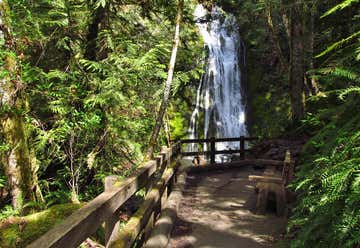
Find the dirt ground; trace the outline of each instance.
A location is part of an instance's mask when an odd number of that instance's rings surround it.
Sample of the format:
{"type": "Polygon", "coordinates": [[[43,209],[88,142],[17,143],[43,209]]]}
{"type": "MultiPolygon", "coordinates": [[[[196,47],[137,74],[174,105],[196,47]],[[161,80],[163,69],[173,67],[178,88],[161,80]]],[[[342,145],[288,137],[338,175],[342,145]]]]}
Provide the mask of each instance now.
{"type": "Polygon", "coordinates": [[[277,217],[271,210],[265,215],[257,215],[254,213],[256,201],[256,196],[254,190],[254,183],[248,181],[248,175],[253,174],[261,174],[261,172],[250,167],[232,171],[220,172],[215,172],[198,175],[190,175],[188,181],[188,186],[184,194],[184,198],[181,203],[177,223],[172,233],[168,248],[188,248],[192,247],[211,248],[215,247],[232,248],[249,248],[274,247],[274,243],[278,240],[281,234],[285,231],[286,219],[277,217]]]}

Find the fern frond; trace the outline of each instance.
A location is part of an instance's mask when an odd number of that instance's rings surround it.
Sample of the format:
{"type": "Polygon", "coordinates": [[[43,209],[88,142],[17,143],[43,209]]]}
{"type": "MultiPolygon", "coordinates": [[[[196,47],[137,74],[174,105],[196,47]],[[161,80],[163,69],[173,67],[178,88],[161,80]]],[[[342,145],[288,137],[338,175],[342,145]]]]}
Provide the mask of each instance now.
{"type": "Polygon", "coordinates": [[[97,0],[95,4],[95,9],[96,9],[100,7],[104,8],[106,6],[107,0],[97,0]]]}
{"type": "Polygon", "coordinates": [[[339,95],[339,99],[343,100],[347,97],[346,96],[353,93],[360,94],[360,87],[357,87],[353,86],[348,88],[347,88],[341,91],[341,93],[339,95]]]}
{"type": "Polygon", "coordinates": [[[330,75],[333,75],[344,78],[344,79],[348,79],[349,81],[353,81],[359,83],[360,83],[360,75],[353,71],[349,69],[336,67],[335,69],[330,72],[330,75]]]}
{"type": "Polygon", "coordinates": [[[329,10],[324,14],[320,17],[323,18],[332,14],[338,11],[339,10],[341,10],[350,6],[355,3],[357,3],[360,1],[358,0],[346,0],[341,3],[337,5],[329,10]]]}
{"type": "Polygon", "coordinates": [[[359,36],[360,36],[360,31],[359,31],[355,33],[346,38],[343,39],[339,41],[334,43],[328,47],[322,52],[319,54],[315,56],[315,58],[319,58],[325,55],[334,50],[344,47],[344,46],[352,41],[359,36]]]}

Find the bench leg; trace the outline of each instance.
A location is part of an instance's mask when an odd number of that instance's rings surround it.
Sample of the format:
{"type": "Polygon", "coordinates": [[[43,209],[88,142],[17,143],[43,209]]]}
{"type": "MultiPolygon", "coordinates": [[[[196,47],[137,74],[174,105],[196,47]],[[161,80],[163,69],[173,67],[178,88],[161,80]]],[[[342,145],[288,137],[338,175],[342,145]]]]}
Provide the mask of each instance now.
{"type": "Polygon", "coordinates": [[[269,191],[268,187],[263,187],[261,186],[257,188],[259,189],[259,190],[257,198],[256,210],[258,214],[264,214],[266,211],[267,207],[268,195],[269,191]]]}
{"type": "Polygon", "coordinates": [[[283,185],[279,187],[276,193],[276,207],[277,215],[280,216],[284,216],[286,211],[286,193],[285,188],[283,185]]]}

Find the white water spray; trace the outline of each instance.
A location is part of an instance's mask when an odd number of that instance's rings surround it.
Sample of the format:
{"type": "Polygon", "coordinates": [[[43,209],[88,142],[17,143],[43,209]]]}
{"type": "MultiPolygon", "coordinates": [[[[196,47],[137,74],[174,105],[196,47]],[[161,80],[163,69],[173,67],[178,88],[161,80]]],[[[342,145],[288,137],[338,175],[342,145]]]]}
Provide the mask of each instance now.
{"type": "MultiPolygon", "coordinates": [[[[241,86],[242,76],[241,68],[245,67],[245,55],[244,46],[238,31],[238,25],[234,16],[229,14],[225,15],[219,7],[215,6],[210,13],[201,5],[198,5],[194,14],[200,33],[204,40],[206,52],[205,72],[202,77],[197,93],[196,107],[192,114],[189,130],[189,139],[199,138],[201,130],[205,139],[206,138],[214,137],[219,138],[225,138],[247,136],[247,128],[245,124],[245,105],[243,97],[243,91],[241,86]],[[203,118],[203,129],[201,124],[203,118]]],[[[239,149],[239,143],[222,142],[224,143],[217,143],[216,150],[230,149],[239,149]]],[[[197,151],[197,145],[192,145],[188,148],[192,151],[197,151]]],[[[206,143],[204,149],[207,150],[206,143]]]]}

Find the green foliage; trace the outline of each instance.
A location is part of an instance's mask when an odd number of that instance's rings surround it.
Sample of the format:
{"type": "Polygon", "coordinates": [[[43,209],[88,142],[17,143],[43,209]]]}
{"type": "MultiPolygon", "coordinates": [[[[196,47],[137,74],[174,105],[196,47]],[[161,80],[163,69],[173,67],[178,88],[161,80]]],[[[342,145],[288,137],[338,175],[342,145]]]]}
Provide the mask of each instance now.
{"type": "Polygon", "coordinates": [[[329,72],[330,74],[335,76],[340,77],[349,81],[355,82],[356,83],[360,83],[360,77],[358,73],[354,71],[351,71],[348,69],[336,67],[337,68],[335,68],[329,72]]]}
{"type": "MultiPolygon", "coordinates": [[[[184,118],[184,116],[180,113],[182,112],[175,111],[173,106],[172,105],[169,111],[168,109],[169,114],[173,117],[172,118],[169,122],[172,138],[172,139],[176,140],[177,139],[185,138],[187,134],[188,124],[189,126],[188,119],[184,118]]],[[[179,105],[177,109],[181,109],[179,105]]],[[[182,107],[185,108],[185,106],[182,107]]]]}
{"type": "Polygon", "coordinates": [[[6,183],[6,179],[4,175],[1,175],[0,180],[0,188],[1,188],[5,187],[6,183]]]}
{"type": "Polygon", "coordinates": [[[0,220],[4,220],[5,219],[12,216],[18,216],[20,214],[18,210],[14,210],[12,207],[13,206],[8,205],[6,206],[5,207],[1,209],[0,214],[0,220]]]}
{"type": "MultiPolygon", "coordinates": [[[[320,133],[310,140],[304,152],[308,154],[304,160],[301,169],[297,174],[298,179],[294,186],[300,194],[300,199],[295,209],[295,213],[292,219],[290,227],[294,229],[297,235],[292,247],[353,247],[359,243],[360,231],[360,161],[360,120],[360,116],[358,115],[352,119],[345,119],[349,122],[342,123],[338,121],[335,123],[329,123],[320,133]]],[[[360,110],[357,108],[353,113],[360,110]]],[[[349,117],[343,114],[342,117],[349,117]]]]}
{"type": "Polygon", "coordinates": [[[266,137],[276,137],[284,133],[287,129],[290,119],[290,111],[289,92],[287,72],[282,70],[271,37],[271,33],[268,27],[265,5],[271,5],[274,24],[284,55],[288,55],[288,43],[286,31],[286,27],[282,19],[284,12],[284,8],[280,1],[235,1],[227,0],[220,3],[229,11],[235,13],[240,27],[240,33],[246,47],[246,68],[241,69],[247,74],[244,81],[244,90],[247,103],[247,124],[251,135],[266,137]]]}
{"type": "Polygon", "coordinates": [[[340,95],[339,93],[339,97],[341,100],[345,100],[345,97],[349,95],[354,93],[359,94],[360,94],[360,87],[350,87],[346,89],[341,91],[340,95]]]}
{"type": "Polygon", "coordinates": [[[316,57],[318,58],[323,56],[335,50],[342,48],[347,45],[360,36],[360,31],[357,32],[339,41],[334,43],[328,47],[322,52],[318,55],[316,57]]]}
{"type": "MultiPolygon", "coordinates": [[[[61,204],[65,204],[71,201],[71,193],[64,183],[60,180],[40,180],[39,184],[43,191],[45,196],[44,197],[46,207],[49,207],[55,205],[61,204]]],[[[61,174],[63,173],[58,173],[61,174]]]]}
{"type": "MultiPolygon", "coordinates": [[[[92,1],[76,0],[44,0],[33,2],[18,0],[9,2],[11,10],[11,29],[17,41],[17,51],[10,54],[14,57],[19,57],[19,75],[24,83],[24,92],[29,103],[29,111],[23,113],[29,135],[28,143],[34,150],[39,168],[36,168],[40,188],[45,200],[25,203],[29,208],[42,209],[72,201],[75,194],[80,201],[90,200],[103,191],[103,179],[110,174],[118,174],[122,177],[128,176],[143,160],[143,152],[154,124],[154,114],[157,110],[167,75],[167,68],[171,50],[176,9],[176,1],[119,1],[97,0],[92,1]],[[95,50],[95,58],[87,56],[90,48],[95,50]]],[[[182,120],[182,126],[178,125],[172,135],[177,136],[186,134],[186,116],[192,106],[183,103],[182,95],[193,90],[190,86],[199,80],[201,73],[201,63],[202,45],[198,37],[192,18],[194,3],[189,0],[185,10],[184,27],[181,31],[182,43],[179,51],[172,93],[175,108],[168,114],[170,119],[182,120]],[[183,113],[180,117],[176,112],[180,109],[183,113]]],[[[8,148],[7,144],[0,143],[0,153],[3,157],[8,148]]],[[[10,55],[8,51],[0,49],[1,58],[10,55]]],[[[1,106],[0,113],[4,114],[11,110],[1,106]]],[[[0,187],[5,186],[6,182],[1,174],[0,187]]],[[[8,71],[0,70],[1,77],[7,76],[8,71]]],[[[161,138],[160,145],[164,144],[165,139],[161,138]]],[[[7,207],[4,213],[8,213],[11,208],[7,207]]]]}
{"type": "Polygon", "coordinates": [[[324,14],[323,14],[321,18],[323,18],[336,12],[345,8],[349,7],[354,4],[359,2],[359,0],[346,0],[341,3],[337,5],[331,9],[329,10],[324,14]]]}
{"type": "MultiPolygon", "coordinates": [[[[299,199],[290,223],[289,230],[295,234],[295,238],[292,242],[292,247],[357,247],[360,242],[360,123],[360,113],[359,88],[360,76],[358,54],[359,41],[358,37],[360,26],[356,22],[348,24],[343,35],[348,38],[343,38],[329,46],[316,57],[326,57],[323,68],[317,70],[323,92],[308,101],[313,106],[303,123],[302,129],[313,136],[304,147],[303,154],[296,180],[292,186],[299,194],[299,199]]],[[[327,12],[323,16],[337,15],[336,19],[343,14],[337,11],[359,2],[357,1],[344,1],[327,12]]],[[[348,19],[358,19],[358,17],[347,16],[348,19]]],[[[326,31],[324,36],[329,35],[326,31]]]]}

